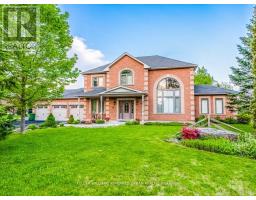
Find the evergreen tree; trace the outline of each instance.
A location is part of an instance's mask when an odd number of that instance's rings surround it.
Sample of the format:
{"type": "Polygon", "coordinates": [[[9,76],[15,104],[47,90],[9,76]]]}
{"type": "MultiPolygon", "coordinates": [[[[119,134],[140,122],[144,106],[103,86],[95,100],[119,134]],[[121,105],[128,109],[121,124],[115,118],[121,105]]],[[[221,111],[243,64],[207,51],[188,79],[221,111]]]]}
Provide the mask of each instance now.
{"type": "Polygon", "coordinates": [[[256,17],[254,14],[249,25],[247,25],[247,29],[248,31],[245,37],[241,37],[240,39],[242,44],[237,46],[240,55],[241,56],[236,58],[238,65],[237,67],[231,67],[232,75],[231,73],[230,78],[231,80],[234,85],[239,87],[239,91],[238,98],[236,98],[236,102],[232,102],[237,104],[237,108],[239,112],[248,113],[250,113],[250,103],[252,99],[253,80],[252,67],[252,51],[251,47],[252,35],[252,28],[256,21],[256,17]]]}
{"type": "Polygon", "coordinates": [[[251,28],[252,32],[251,50],[252,56],[252,66],[253,84],[253,97],[251,105],[252,114],[253,118],[252,117],[253,125],[254,129],[256,129],[256,7],[255,5],[254,10],[253,19],[251,28]]]}

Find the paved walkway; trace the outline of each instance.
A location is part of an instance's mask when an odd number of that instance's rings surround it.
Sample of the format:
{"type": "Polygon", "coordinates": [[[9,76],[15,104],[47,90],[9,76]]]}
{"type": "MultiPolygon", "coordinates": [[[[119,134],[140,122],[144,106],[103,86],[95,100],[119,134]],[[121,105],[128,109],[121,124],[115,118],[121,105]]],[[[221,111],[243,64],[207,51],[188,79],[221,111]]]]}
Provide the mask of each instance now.
{"type": "Polygon", "coordinates": [[[125,123],[126,122],[114,121],[110,121],[112,122],[107,122],[103,124],[94,124],[96,123],[90,124],[65,124],[64,126],[68,127],[72,127],[87,128],[102,128],[116,126],[124,125],[125,123]]]}

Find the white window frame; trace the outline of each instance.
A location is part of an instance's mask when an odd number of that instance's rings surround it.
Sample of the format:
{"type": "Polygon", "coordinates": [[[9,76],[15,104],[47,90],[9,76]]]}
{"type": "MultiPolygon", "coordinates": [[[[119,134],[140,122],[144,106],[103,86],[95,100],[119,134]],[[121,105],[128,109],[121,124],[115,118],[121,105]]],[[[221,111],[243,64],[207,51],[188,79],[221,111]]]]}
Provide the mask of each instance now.
{"type": "Polygon", "coordinates": [[[224,98],[220,97],[216,97],[214,100],[215,112],[216,115],[224,115],[225,113],[225,108],[224,103],[225,105],[224,100],[224,98]],[[222,112],[221,113],[217,113],[217,101],[220,100],[222,101],[222,112]]]}
{"type": "MultiPolygon", "coordinates": [[[[181,102],[181,86],[178,80],[174,78],[170,77],[166,77],[158,81],[156,89],[156,113],[159,114],[181,114],[182,107],[181,102]],[[179,84],[179,88],[168,89],[164,89],[162,90],[158,89],[158,86],[161,81],[163,81],[169,78],[176,80],[179,84]],[[164,102],[167,101],[170,103],[171,99],[172,101],[172,112],[165,112],[165,109],[164,102]],[[158,106],[159,99],[162,101],[163,109],[161,113],[158,109],[158,106]],[[164,93],[166,92],[170,92],[173,94],[169,96],[166,96],[164,93]],[[178,112],[176,112],[177,108],[176,109],[175,105],[179,105],[178,112]],[[179,92],[179,96],[177,96],[174,94],[178,91],[179,92]],[[161,96],[158,95],[159,92],[161,92],[161,96]],[[177,99],[179,102],[179,104],[176,103],[177,99]]],[[[170,107],[168,107],[168,110],[170,110],[170,107]]]]}
{"type": "Polygon", "coordinates": [[[209,108],[209,98],[201,98],[200,101],[200,113],[203,114],[209,114],[210,109],[209,108]],[[207,101],[207,112],[203,112],[203,101],[207,101]]]}
{"type": "Polygon", "coordinates": [[[100,87],[104,87],[104,76],[100,75],[98,76],[92,76],[91,79],[91,84],[92,88],[100,87]],[[94,85],[94,79],[97,79],[97,86],[94,85]],[[100,82],[99,79],[102,78],[102,83],[100,86],[100,82]]]}
{"type": "Polygon", "coordinates": [[[132,69],[128,68],[125,68],[121,70],[119,74],[119,84],[123,86],[127,86],[134,85],[134,71],[132,69]],[[131,83],[123,84],[122,83],[122,72],[124,71],[130,71],[132,75],[132,82],[131,83]]]}

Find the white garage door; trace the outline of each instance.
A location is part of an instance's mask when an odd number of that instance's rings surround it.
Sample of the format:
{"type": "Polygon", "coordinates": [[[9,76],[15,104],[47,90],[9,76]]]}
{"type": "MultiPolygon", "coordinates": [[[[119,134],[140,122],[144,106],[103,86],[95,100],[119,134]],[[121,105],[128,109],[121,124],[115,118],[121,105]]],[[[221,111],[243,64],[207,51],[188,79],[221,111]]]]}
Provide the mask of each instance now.
{"type": "Polygon", "coordinates": [[[49,113],[48,107],[43,105],[39,105],[36,107],[35,114],[36,114],[35,118],[36,120],[40,120],[40,121],[44,120],[48,117],[49,113]]]}
{"type": "Polygon", "coordinates": [[[56,121],[66,121],[68,120],[67,115],[67,105],[53,105],[52,112],[52,113],[54,116],[56,121]]]}
{"type": "Polygon", "coordinates": [[[84,115],[83,117],[84,113],[84,107],[83,105],[77,106],[79,105],[70,105],[70,115],[73,115],[74,119],[77,120],[83,121],[84,119],[83,120],[84,115]]]}

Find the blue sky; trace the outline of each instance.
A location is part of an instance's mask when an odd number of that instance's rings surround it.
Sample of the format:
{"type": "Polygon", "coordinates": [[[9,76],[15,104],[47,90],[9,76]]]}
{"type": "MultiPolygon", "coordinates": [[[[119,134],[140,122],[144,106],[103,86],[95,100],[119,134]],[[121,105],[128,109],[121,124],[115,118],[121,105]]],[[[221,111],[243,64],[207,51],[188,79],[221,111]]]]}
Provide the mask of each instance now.
{"type": "Polygon", "coordinates": [[[60,5],[62,10],[69,12],[70,16],[69,21],[72,35],[76,37],[76,43],[73,47],[72,53],[77,53],[80,58],[78,65],[81,70],[85,70],[110,61],[116,58],[124,52],[128,52],[135,56],[152,55],[160,55],[197,64],[200,66],[204,65],[217,81],[228,81],[229,67],[236,64],[235,58],[238,54],[236,45],[240,43],[239,37],[244,36],[246,32],[246,24],[248,24],[252,14],[252,5],[60,5]]]}

